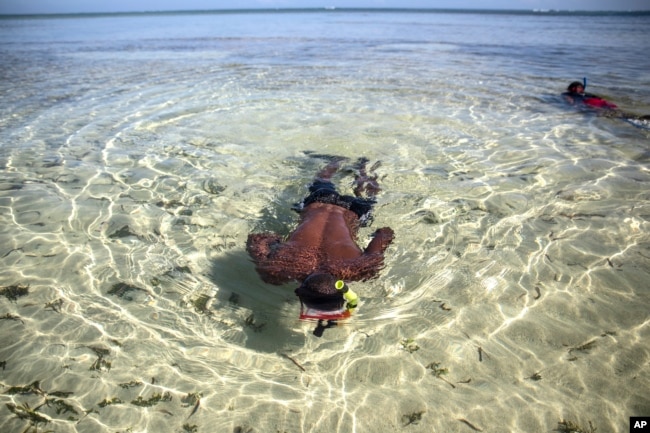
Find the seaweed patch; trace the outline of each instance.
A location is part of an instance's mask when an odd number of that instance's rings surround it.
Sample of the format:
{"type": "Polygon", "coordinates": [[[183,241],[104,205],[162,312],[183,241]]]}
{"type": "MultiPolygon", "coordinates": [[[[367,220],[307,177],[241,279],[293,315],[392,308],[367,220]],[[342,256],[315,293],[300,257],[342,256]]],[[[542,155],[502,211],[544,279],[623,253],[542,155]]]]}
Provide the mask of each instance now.
{"type": "MultiPolygon", "coordinates": [[[[76,415],[79,415],[79,412],[72,406],[61,399],[47,399],[45,404],[48,406],[53,406],[57,415],[69,413],[76,415]]],[[[68,420],[73,421],[78,420],[72,416],[68,416],[68,420]]]]}
{"type": "Polygon", "coordinates": [[[51,309],[52,311],[60,313],[61,312],[61,308],[64,302],[63,299],[60,298],[53,301],[46,303],[44,308],[47,309],[51,309]]]}
{"type": "MultiPolygon", "coordinates": [[[[10,412],[14,414],[18,419],[29,421],[29,425],[24,431],[37,430],[39,424],[48,424],[52,419],[38,410],[44,406],[53,409],[56,415],[67,415],[66,421],[78,421],[80,413],[73,405],[63,400],[73,394],[72,392],[60,391],[49,392],[41,388],[40,381],[35,381],[30,384],[23,386],[13,386],[4,391],[3,394],[8,395],[27,395],[32,394],[45,397],[44,401],[39,406],[32,408],[28,403],[24,402],[18,405],[11,403],[7,403],[6,406],[10,412]]],[[[87,414],[91,411],[83,411],[87,414]]]]}
{"type": "Polygon", "coordinates": [[[31,426],[35,427],[39,424],[45,423],[45,424],[50,422],[50,419],[46,417],[42,414],[38,412],[38,408],[32,409],[26,402],[20,405],[16,405],[12,403],[7,403],[6,406],[9,410],[11,412],[20,419],[29,421],[31,426]]]}
{"type": "Polygon", "coordinates": [[[416,425],[420,422],[425,411],[421,411],[419,412],[415,412],[408,414],[404,414],[401,419],[403,427],[405,427],[411,425],[411,424],[416,425]]]}
{"type": "Polygon", "coordinates": [[[542,379],[541,372],[537,372],[528,377],[526,377],[526,379],[534,381],[539,381],[542,379]]]}
{"type": "Polygon", "coordinates": [[[190,302],[194,307],[195,311],[201,314],[211,315],[210,306],[212,302],[212,297],[206,294],[201,294],[196,298],[191,300],[190,302]]]}
{"type": "Polygon", "coordinates": [[[0,320],[6,320],[19,321],[24,324],[24,322],[19,316],[10,314],[11,313],[7,313],[3,316],[0,316],[0,320]]]}
{"type": "Polygon", "coordinates": [[[19,285],[10,285],[12,286],[7,286],[0,288],[0,296],[5,296],[8,300],[16,302],[18,298],[28,295],[29,291],[29,286],[19,285]]]}
{"type": "Polygon", "coordinates": [[[117,385],[123,389],[129,389],[135,387],[144,385],[143,384],[143,382],[133,380],[127,383],[119,383],[121,384],[117,385]]]}
{"type": "Polygon", "coordinates": [[[199,408],[202,395],[201,393],[188,393],[186,396],[181,398],[182,406],[187,407],[193,406],[193,409],[188,417],[188,419],[197,412],[199,408]]]}
{"type": "Polygon", "coordinates": [[[556,431],[563,433],[594,433],[598,430],[593,425],[591,421],[588,422],[590,428],[586,429],[579,425],[571,421],[566,420],[562,420],[558,422],[558,427],[556,431]]]}
{"type": "Polygon", "coordinates": [[[438,378],[442,380],[448,384],[453,388],[456,388],[456,386],[447,380],[443,377],[441,376],[448,374],[448,369],[444,368],[440,368],[440,363],[436,362],[434,362],[427,365],[426,368],[431,370],[434,377],[438,378]]]}
{"type": "Polygon", "coordinates": [[[131,401],[131,404],[142,407],[150,407],[156,405],[161,402],[170,401],[172,400],[172,395],[168,392],[161,393],[163,394],[158,393],[154,393],[150,398],[145,400],[142,396],[138,396],[136,399],[131,401]]]}
{"type": "Polygon", "coordinates": [[[129,301],[133,301],[133,297],[132,293],[134,292],[141,291],[146,293],[150,293],[148,291],[139,287],[131,285],[121,282],[120,282],[113,285],[109,290],[107,294],[116,296],[122,299],[129,301]]]}
{"type": "Polygon", "coordinates": [[[109,354],[110,350],[105,348],[88,346],[88,348],[92,350],[98,357],[93,363],[89,369],[90,370],[95,371],[110,370],[112,366],[111,362],[103,358],[109,354]]]}
{"type": "Polygon", "coordinates": [[[402,347],[402,349],[410,353],[412,353],[420,349],[419,345],[416,343],[414,339],[410,338],[404,338],[400,343],[402,347]]]}
{"type": "Polygon", "coordinates": [[[111,399],[106,398],[102,401],[97,404],[100,408],[104,408],[104,407],[112,405],[121,404],[123,403],[123,401],[117,397],[115,397],[111,399]]]}

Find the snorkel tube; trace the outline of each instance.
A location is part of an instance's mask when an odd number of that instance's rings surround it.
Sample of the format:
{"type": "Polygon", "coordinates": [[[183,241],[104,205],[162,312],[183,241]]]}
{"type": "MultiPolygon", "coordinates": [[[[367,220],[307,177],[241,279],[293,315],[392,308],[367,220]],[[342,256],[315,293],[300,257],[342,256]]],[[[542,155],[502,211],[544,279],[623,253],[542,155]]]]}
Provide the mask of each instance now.
{"type": "Polygon", "coordinates": [[[586,91],[587,85],[587,77],[583,77],[583,91],[586,91]]]}
{"type": "Polygon", "coordinates": [[[337,280],[334,285],[337,292],[341,294],[346,302],[344,307],[333,311],[321,310],[314,308],[303,308],[306,306],[301,302],[301,310],[300,319],[318,319],[318,324],[312,333],[317,337],[322,337],[324,330],[333,327],[337,326],[339,319],[345,319],[350,317],[353,311],[358,306],[358,295],[350,289],[343,280],[337,280]]]}
{"type": "Polygon", "coordinates": [[[338,280],[335,284],[335,288],[342,294],[347,303],[346,308],[348,311],[353,309],[357,307],[358,303],[358,295],[354,292],[347,286],[343,280],[338,280]]]}

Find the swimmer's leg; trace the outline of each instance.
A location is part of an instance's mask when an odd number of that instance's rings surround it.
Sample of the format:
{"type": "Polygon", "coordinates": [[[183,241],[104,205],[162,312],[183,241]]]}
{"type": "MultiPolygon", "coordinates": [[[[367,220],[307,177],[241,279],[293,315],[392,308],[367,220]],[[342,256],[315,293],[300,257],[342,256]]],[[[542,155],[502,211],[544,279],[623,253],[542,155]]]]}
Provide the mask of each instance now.
{"type": "Polygon", "coordinates": [[[331,181],[331,179],[334,175],[339,169],[342,162],[348,159],[344,157],[333,157],[327,165],[316,174],[315,181],[331,181]]]}
{"type": "Polygon", "coordinates": [[[331,179],[339,169],[342,162],[348,159],[344,157],[332,157],[326,166],[316,173],[315,177],[308,189],[310,194],[299,203],[293,204],[292,209],[300,214],[305,207],[314,202],[336,203],[339,195],[331,179]]]}
{"type": "Polygon", "coordinates": [[[373,172],[382,164],[379,160],[368,170],[374,175],[369,175],[366,170],[366,166],[369,161],[366,157],[360,157],[354,167],[359,171],[355,176],[354,189],[355,196],[360,197],[365,193],[366,197],[374,198],[378,193],[381,190],[378,183],[378,175],[373,172]]]}
{"type": "Polygon", "coordinates": [[[337,160],[342,161],[342,160],[346,160],[349,158],[338,155],[327,154],[314,152],[315,151],[303,151],[304,154],[312,158],[321,159],[329,162],[337,160]]]}
{"type": "Polygon", "coordinates": [[[303,151],[304,154],[310,157],[324,160],[328,162],[326,166],[318,172],[315,178],[317,180],[330,181],[331,177],[339,170],[341,162],[348,160],[348,158],[340,155],[323,154],[311,151],[303,151]]]}

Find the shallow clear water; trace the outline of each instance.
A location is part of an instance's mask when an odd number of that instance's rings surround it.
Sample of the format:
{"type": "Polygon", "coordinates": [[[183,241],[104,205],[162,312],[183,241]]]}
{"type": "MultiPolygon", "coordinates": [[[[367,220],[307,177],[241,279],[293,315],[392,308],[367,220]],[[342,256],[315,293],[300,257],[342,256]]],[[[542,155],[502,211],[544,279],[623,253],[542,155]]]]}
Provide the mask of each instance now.
{"type": "MultiPolygon", "coordinates": [[[[635,114],[650,114],[650,61],[638,46],[647,35],[649,16],[437,13],[378,13],[366,12],[186,14],[0,19],[0,282],[4,296],[0,296],[1,431],[25,431],[25,403],[43,417],[38,429],[66,432],[131,431],[308,432],[553,431],[564,420],[605,432],[625,432],[629,416],[650,414],[648,363],[650,244],[650,131],[637,125],[568,108],[559,96],[569,82],[588,76],[588,88],[635,114]],[[376,227],[391,226],[397,234],[378,279],[353,285],[363,300],[356,317],[316,338],[313,323],[299,321],[293,283],[279,287],[262,284],[243,248],[248,232],[269,230],[287,234],[296,220],[290,206],[301,199],[322,161],[305,155],[307,151],[378,160],[382,188],[372,227],[361,231],[361,244],[376,227]]],[[[335,181],[348,193],[353,172],[344,169],[335,181]]]]}

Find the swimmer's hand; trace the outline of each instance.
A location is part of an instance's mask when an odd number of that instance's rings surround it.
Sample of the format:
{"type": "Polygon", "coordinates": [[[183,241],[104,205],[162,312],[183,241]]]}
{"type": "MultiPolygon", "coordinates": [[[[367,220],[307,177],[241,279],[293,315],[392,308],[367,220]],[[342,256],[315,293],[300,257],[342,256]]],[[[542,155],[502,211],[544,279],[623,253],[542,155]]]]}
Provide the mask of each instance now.
{"type": "Polygon", "coordinates": [[[391,243],[394,238],[394,232],[391,228],[387,227],[383,227],[375,231],[372,240],[364,252],[372,254],[375,253],[383,253],[386,249],[391,243]]]}
{"type": "Polygon", "coordinates": [[[267,259],[274,249],[274,247],[281,243],[281,237],[274,233],[250,233],[247,239],[246,249],[257,264],[267,259]]]}

